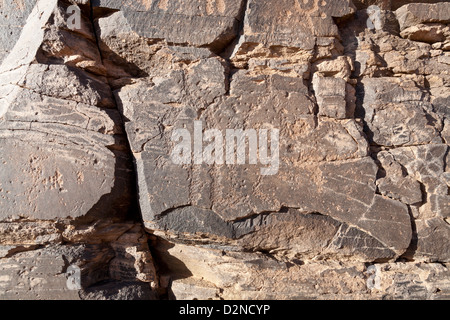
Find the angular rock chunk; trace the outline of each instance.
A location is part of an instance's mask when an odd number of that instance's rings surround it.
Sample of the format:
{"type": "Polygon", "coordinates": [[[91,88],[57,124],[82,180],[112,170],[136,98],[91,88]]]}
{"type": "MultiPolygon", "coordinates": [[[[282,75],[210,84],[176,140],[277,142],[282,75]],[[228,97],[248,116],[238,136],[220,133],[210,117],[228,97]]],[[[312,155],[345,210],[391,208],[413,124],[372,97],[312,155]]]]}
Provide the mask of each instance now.
{"type": "Polygon", "coordinates": [[[91,259],[91,263],[85,265],[84,270],[89,276],[83,278],[83,285],[88,285],[105,278],[106,270],[102,267],[102,263],[113,257],[113,253],[105,247],[96,245],[92,246],[86,245],[73,246],[55,245],[50,247],[39,249],[32,251],[19,252],[11,257],[5,258],[0,260],[0,297],[2,300],[17,299],[46,299],[53,300],[62,299],[79,300],[78,291],[69,289],[67,285],[68,280],[66,275],[67,263],[76,263],[87,258],[91,259]]]}
{"type": "Polygon", "coordinates": [[[107,84],[79,69],[72,68],[65,65],[57,65],[31,64],[24,78],[18,85],[37,93],[41,95],[73,101],[92,106],[96,106],[102,108],[116,108],[111,91],[107,84]],[[59,80],[64,79],[64,81],[59,80]]]}
{"type": "Polygon", "coordinates": [[[445,42],[446,40],[450,40],[450,27],[440,24],[431,24],[423,25],[425,24],[420,24],[404,29],[401,33],[401,37],[409,39],[413,41],[418,41],[425,42],[433,44],[434,43],[445,42]]]}
{"type": "MultiPolygon", "coordinates": [[[[67,299],[73,300],[88,299],[126,299],[133,300],[142,298],[149,299],[154,299],[154,293],[148,283],[133,281],[113,281],[109,280],[108,262],[116,256],[113,249],[104,244],[82,244],[78,245],[55,245],[30,251],[17,252],[0,260],[0,298],[4,300],[15,299],[37,300],[42,299],[54,300],[67,299]],[[69,266],[79,268],[79,272],[70,276],[79,283],[81,290],[75,290],[71,286],[68,270],[69,266]]],[[[121,267],[126,270],[126,265],[121,267]]]]}
{"type": "Polygon", "coordinates": [[[426,202],[419,209],[420,214],[419,218],[427,219],[437,216],[444,218],[448,216],[448,209],[447,205],[450,197],[448,194],[449,176],[446,161],[446,157],[449,147],[448,145],[438,144],[440,145],[431,145],[403,148],[399,148],[385,152],[379,153],[379,158],[394,158],[397,165],[401,165],[406,174],[423,184],[426,195],[426,202]]]}
{"type": "Polygon", "coordinates": [[[399,200],[406,204],[416,204],[422,202],[422,194],[420,190],[420,185],[417,181],[410,177],[406,177],[402,178],[383,178],[378,180],[377,183],[381,193],[382,194],[391,198],[399,200]]]}
{"type": "Polygon", "coordinates": [[[403,168],[395,159],[393,155],[388,152],[379,152],[377,157],[385,171],[386,176],[377,180],[377,185],[382,195],[384,195],[394,199],[397,199],[407,204],[421,204],[423,199],[420,183],[406,172],[403,168]]]}
{"type": "Polygon", "coordinates": [[[338,257],[344,255],[361,256],[363,260],[389,259],[395,257],[396,253],[389,249],[372,237],[359,229],[340,222],[329,217],[317,214],[306,214],[296,210],[291,209],[286,212],[273,213],[262,217],[262,221],[258,221],[253,232],[243,237],[239,240],[243,247],[258,251],[283,253],[286,256],[292,259],[297,258],[310,258],[326,256],[329,257],[333,256],[338,257]]]}
{"type": "Polygon", "coordinates": [[[56,0],[45,2],[41,1],[34,7],[22,32],[18,41],[14,46],[11,53],[3,60],[0,66],[0,118],[6,113],[10,103],[13,100],[19,89],[16,85],[20,82],[27,71],[28,66],[33,62],[39,49],[42,44],[44,37],[44,27],[45,25],[56,8],[56,0]],[[39,12],[38,5],[40,3],[42,12],[39,12]]]}
{"type": "MultiPolygon", "coordinates": [[[[416,250],[414,258],[419,259],[426,259],[434,261],[448,261],[449,257],[448,234],[450,231],[450,225],[444,221],[449,218],[449,209],[450,197],[448,194],[449,179],[448,166],[446,158],[449,149],[449,145],[429,145],[405,148],[399,148],[385,152],[380,153],[378,158],[385,159],[395,159],[394,165],[401,165],[403,173],[408,175],[400,180],[394,175],[391,175],[395,181],[414,180],[420,182],[423,186],[423,203],[416,203],[416,207],[412,206],[417,231],[416,250]]],[[[408,193],[406,189],[399,188],[397,181],[395,186],[391,185],[384,185],[384,191],[401,197],[405,200],[417,193],[417,187],[408,193]]]]}
{"type": "MultiPolygon", "coordinates": [[[[401,7],[407,4],[415,3],[418,1],[414,0],[353,0],[353,1],[355,5],[359,10],[364,9],[369,6],[374,5],[379,6],[381,9],[386,10],[396,10],[401,7]]],[[[420,0],[420,3],[431,3],[442,2],[441,0],[420,0]]]]}
{"type": "Polygon", "coordinates": [[[208,282],[204,281],[200,279],[186,279],[182,280],[178,281],[172,282],[171,287],[171,291],[174,299],[181,300],[219,300],[220,289],[208,282]]]}
{"type": "Polygon", "coordinates": [[[238,47],[243,47],[247,43],[260,43],[267,47],[274,46],[281,46],[294,47],[306,50],[310,50],[314,48],[315,42],[315,37],[337,36],[338,32],[337,28],[333,21],[333,17],[341,17],[349,15],[354,12],[354,7],[351,1],[346,0],[330,1],[323,1],[315,0],[305,1],[285,0],[273,2],[267,1],[263,2],[254,0],[248,0],[246,16],[244,22],[244,31],[239,41],[238,47]]]}

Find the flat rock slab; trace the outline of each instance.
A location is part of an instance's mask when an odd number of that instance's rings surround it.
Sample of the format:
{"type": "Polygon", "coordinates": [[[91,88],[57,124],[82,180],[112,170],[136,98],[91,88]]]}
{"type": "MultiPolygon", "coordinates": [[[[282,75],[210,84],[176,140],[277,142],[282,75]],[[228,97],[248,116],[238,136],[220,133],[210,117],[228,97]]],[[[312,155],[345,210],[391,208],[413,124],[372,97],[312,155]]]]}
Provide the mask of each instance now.
{"type": "Polygon", "coordinates": [[[249,0],[246,14],[244,22],[244,31],[239,41],[243,45],[246,43],[261,43],[267,47],[274,46],[280,46],[295,47],[307,50],[313,49],[315,44],[315,37],[332,37],[338,34],[337,26],[334,24],[333,17],[341,17],[349,15],[355,11],[352,2],[347,0],[329,1],[311,0],[307,1],[285,0],[273,2],[265,1],[249,0]]]}
{"type": "Polygon", "coordinates": [[[422,144],[433,142],[437,143],[441,142],[439,134],[442,128],[438,115],[434,113],[430,102],[430,98],[427,92],[416,86],[409,86],[406,81],[403,82],[397,78],[382,77],[378,78],[367,78],[362,81],[364,87],[365,95],[363,105],[365,112],[365,117],[373,142],[379,145],[388,146],[402,146],[422,144]]]}
{"type": "Polygon", "coordinates": [[[0,260],[0,300],[59,300],[63,299],[72,300],[127,300],[154,299],[154,294],[147,283],[135,281],[120,281],[108,280],[108,261],[114,258],[114,252],[107,245],[54,245],[40,249],[32,250],[21,249],[0,260]],[[69,267],[73,268],[74,273],[69,274],[69,267]]]}
{"type": "Polygon", "coordinates": [[[450,22],[450,6],[445,2],[440,2],[438,3],[429,4],[421,3],[416,3],[408,4],[396,10],[396,15],[399,22],[401,31],[407,28],[418,24],[425,23],[439,23],[446,24],[450,22]]]}
{"type": "Polygon", "coordinates": [[[244,0],[211,0],[207,1],[193,0],[185,1],[167,0],[151,1],[153,0],[130,1],[104,0],[93,1],[94,9],[107,8],[120,10],[116,15],[122,15],[130,30],[145,38],[163,39],[169,43],[209,47],[216,50],[220,50],[237,36],[239,21],[242,17],[244,0]]]}

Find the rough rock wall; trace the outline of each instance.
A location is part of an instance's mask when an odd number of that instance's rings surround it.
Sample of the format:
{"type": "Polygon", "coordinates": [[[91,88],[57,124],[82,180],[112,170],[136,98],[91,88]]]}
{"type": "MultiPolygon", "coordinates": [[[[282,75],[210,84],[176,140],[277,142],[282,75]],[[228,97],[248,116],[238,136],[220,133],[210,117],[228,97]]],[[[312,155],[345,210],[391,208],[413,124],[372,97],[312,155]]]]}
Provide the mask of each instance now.
{"type": "MultiPolygon", "coordinates": [[[[90,5],[81,5],[82,13],[81,29],[72,30],[65,25],[68,20],[66,1],[35,1],[31,15],[20,18],[24,23],[21,35],[0,66],[0,142],[0,222],[1,234],[0,275],[0,299],[52,299],[104,297],[129,299],[154,297],[153,288],[157,288],[157,280],[145,233],[136,215],[134,170],[120,115],[107,79],[90,16],[90,5]],[[81,282],[71,286],[67,271],[71,267],[78,272],[81,282]]],[[[2,17],[11,17],[10,11],[17,13],[17,8],[11,5],[2,7],[2,17]]],[[[10,42],[6,36],[1,42],[10,42]]]]}
{"type": "Polygon", "coordinates": [[[287,0],[269,1],[247,0],[35,1],[3,1],[0,18],[13,32],[0,38],[5,44],[0,57],[0,209],[0,298],[153,299],[157,298],[198,299],[338,299],[349,298],[372,299],[448,299],[450,294],[450,173],[449,169],[450,3],[433,1],[413,1],[287,0]],[[173,162],[174,136],[180,129],[193,140],[187,161],[173,162]],[[247,131],[248,148],[222,153],[225,133],[247,131]],[[74,4],[80,8],[81,26],[70,28],[67,7],[74,4]],[[81,286],[75,290],[67,285],[68,270],[74,266],[80,270],[81,286]],[[249,156],[239,163],[239,152],[246,150],[249,156]],[[252,159],[252,142],[260,148],[252,159]],[[271,146],[264,149],[264,138],[271,146]]]}

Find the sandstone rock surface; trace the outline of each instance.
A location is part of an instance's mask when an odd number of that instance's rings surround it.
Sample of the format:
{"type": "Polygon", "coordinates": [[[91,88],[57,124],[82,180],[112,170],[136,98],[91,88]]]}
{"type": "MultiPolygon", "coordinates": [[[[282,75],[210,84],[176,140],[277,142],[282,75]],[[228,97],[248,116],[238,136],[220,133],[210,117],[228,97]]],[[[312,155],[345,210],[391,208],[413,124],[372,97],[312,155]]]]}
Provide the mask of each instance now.
{"type": "MultiPolygon", "coordinates": [[[[130,284],[130,289],[125,288],[123,298],[154,297],[157,280],[153,263],[141,226],[135,222],[131,212],[133,204],[133,168],[122,126],[122,121],[108,83],[100,74],[102,70],[100,53],[95,43],[95,36],[88,27],[82,32],[72,31],[66,26],[68,2],[58,1],[37,1],[19,38],[0,66],[1,97],[0,102],[0,156],[2,168],[0,172],[0,219],[3,231],[1,236],[2,258],[0,262],[3,282],[0,297],[4,299],[78,299],[84,297],[82,293],[99,282],[109,281],[116,284],[104,292],[103,297],[114,298],[113,292],[124,283],[130,284]],[[67,286],[67,267],[80,268],[80,291],[67,286]],[[120,254],[127,263],[118,264],[120,254]],[[92,48],[91,52],[83,52],[81,48],[92,48]],[[121,243],[126,234],[130,241],[121,243]]],[[[84,6],[80,7],[85,24],[88,20],[84,6]]]]}
{"type": "Polygon", "coordinates": [[[240,0],[38,1],[5,1],[0,3],[0,24],[7,25],[0,34],[0,129],[0,299],[381,299],[449,299],[450,225],[450,125],[449,121],[450,3],[434,1],[310,0],[249,1],[240,0]],[[69,24],[69,6],[76,6],[80,25],[74,30],[69,24]]]}

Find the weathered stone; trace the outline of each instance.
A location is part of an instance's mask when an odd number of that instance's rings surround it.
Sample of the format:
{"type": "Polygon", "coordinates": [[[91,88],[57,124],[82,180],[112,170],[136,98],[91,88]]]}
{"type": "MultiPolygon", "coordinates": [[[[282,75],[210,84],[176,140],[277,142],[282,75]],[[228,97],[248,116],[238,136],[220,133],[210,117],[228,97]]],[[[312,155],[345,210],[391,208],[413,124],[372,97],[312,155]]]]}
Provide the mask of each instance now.
{"type": "MultiPolygon", "coordinates": [[[[396,10],[401,7],[407,4],[409,4],[417,2],[418,1],[412,0],[353,0],[353,1],[355,5],[358,9],[364,9],[369,6],[374,5],[379,6],[381,9],[386,10],[396,10]]],[[[443,1],[437,0],[420,0],[420,3],[432,3],[441,2],[443,1]]]]}
{"type": "Polygon", "coordinates": [[[0,201],[3,209],[1,215],[2,219],[17,217],[37,218],[46,219],[82,216],[96,211],[106,213],[100,200],[102,196],[114,196],[110,193],[121,184],[119,207],[108,209],[120,213],[120,206],[127,204],[127,192],[131,187],[126,180],[127,171],[123,171],[123,178],[117,180],[115,170],[121,167],[126,170],[126,155],[120,156],[120,151],[116,151],[117,158],[107,147],[114,148],[117,144],[113,134],[117,133],[118,125],[105,112],[93,107],[67,100],[51,98],[23,89],[0,123],[1,131],[1,160],[4,170],[2,170],[0,201]],[[95,184],[91,179],[85,177],[97,177],[95,184]],[[25,106],[22,99],[29,101],[25,106]]]}
{"type": "Polygon", "coordinates": [[[41,15],[39,15],[38,5],[35,6],[28,19],[28,22],[11,52],[2,62],[0,66],[0,73],[2,76],[0,79],[1,94],[0,99],[0,118],[4,115],[19,89],[14,85],[20,82],[24,75],[27,71],[28,67],[34,60],[44,37],[44,26],[47,22],[56,6],[56,1],[50,1],[43,4],[43,10],[41,15]]]}
{"type": "Polygon", "coordinates": [[[0,21],[6,24],[0,56],[0,297],[6,299],[229,299],[449,299],[448,277],[450,204],[449,113],[449,59],[448,3],[407,5],[394,12],[400,6],[412,1],[357,0],[358,13],[350,0],[269,1],[239,0],[191,1],[41,0],[28,3],[7,0],[0,2],[0,21]],[[68,8],[75,3],[80,7],[80,29],[70,28],[68,8]],[[81,287],[72,288],[69,270],[80,270],[81,287]]]}
{"type": "Polygon", "coordinates": [[[402,82],[396,78],[369,78],[362,81],[364,88],[365,98],[363,103],[364,113],[364,117],[371,134],[371,138],[376,144],[386,146],[402,146],[434,142],[440,143],[439,133],[442,128],[438,116],[431,111],[431,105],[428,101],[427,93],[414,85],[410,87],[408,82],[402,82]]]}
{"type": "Polygon", "coordinates": [[[111,246],[115,253],[114,257],[109,264],[109,274],[111,278],[120,281],[130,281],[130,282],[138,280],[144,283],[148,283],[151,288],[157,288],[158,279],[153,261],[144,232],[140,225],[136,225],[111,243],[111,246]]]}
{"type": "Polygon", "coordinates": [[[446,172],[446,156],[449,146],[444,144],[440,144],[438,145],[428,145],[412,147],[403,149],[399,148],[388,152],[394,156],[395,160],[401,164],[409,173],[415,177],[425,185],[427,189],[427,193],[443,194],[444,196],[447,192],[445,186],[448,180],[446,172]]]}
{"type": "MultiPolygon", "coordinates": [[[[131,93],[135,85],[122,88],[117,94],[126,118],[130,120],[126,125],[137,163],[140,189],[142,193],[150,195],[141,197],[141,208],[147,228],[169,230],[173,227],[177,231],[207,232],[228,237],[234,232],[225,222],[268,211],[278,211],[282,206],[304,208],[308,211],[324,213],[353,224],[364,226],[366,232],[400,252],[409,245],[409,217],[405,207],[376,197],[374,181],[376,172],[371,161],[364,158],[367,154],[367,146],[356,123],[352,120],[341,122],[322,120],[316,125],[310,113],[310,108],[289,112],[282,116],[275,109],[278,103],[284,100],[282,92],[302,92],[302,85],[286,87],[287,82],[280,82],[281,78],[274,78],[268,93],[266,87],[238,72],[232,79],[230,97],[207,108],[200,114],[206,129],[213,128],[224,130],[228,128],[240,128],[243,120],[247,127],[258,127],[263,115],[270,118],[273,126],[282,128],[283,145],[281,149],[281,162],[278,176],[258,177],[257,168],[246,165],[241,168],[227,166],[216,167],[213,172],[205,165],[193,167],[175,165],[170,158],[172,129],[186,127],[193,133],[192,125],[199,113],[191,107],[171,106],[167,103],[179,103],[183,100],[167,100],[167,95],[158,102],[149,102],[145,108],[135,108],[135,102],[128,97],[137,97],[131,93]],[[372,230],[366,220],[371,218],[378,205],[391,207],[395,217],[389,216],[387,220],[396,219],[406,227],[395,237],[385,231],[384,222],[380,221],[380,226],[372,230]],[[345,194],[351,194],[352,185],[333,177],[333,172],[338,172],[349,181],[360,181],[360,187],[354,190],[365,200],[351,201],[344,193],[342,198],[334,192],[345,190],[345,194]],[[308,161],[323,161],[330,159],[338,160],[357,159],[348,164],[315,164],[308,161]],[[236,99],[246,88],[256,96],[236,99]],[[354,175],[355,166],[369,176],[362,178],[354,175]],[[252,110],[251,103],[259,100],[263,110],[252,110]],[[193,226],[180,228],[184,219],[194,222],[193,226]],[[152,131],[141,133],[140,128],[148,128],[152,131]],[[203,225],[201,229],[194,224],[203,225]],[[147,115],[151,109],[151,118],[147,115]],[[197,208],[188,209],[189,205],[197,208]]],[[[143,103],[158,95],[157,87],[152,88],[157,92],[137,95],[143,103]]],[[[178,82],[168,80],[160,83],[172,83],[171,88],[178,88],[178,82]]],[[[183,92],[179,89],[175,90],[165,88],[166,92],[183,92]]],[[[298,108],[298,104],[291,107],[298,108]]]]}
{"type": "Polygon", "coordinates": [[[140,225],[135,224],[121,225],[115,224],[111,221],[103,226],[99,224],[92,226],[90,231],[77,229],[74,225],[68,226],[64,233],[60,229],[64,227],[63,220],[59,223],[49,222],[10,222],[1,224],[2,230],[6,232],[9,238],[2,237],[2,243],[8,243],[12,245],[1,246],[0,275],[2,289],[1,294],[3,299],[80,299],[104,299],[117,290],[129,293],[119,299],[137,299],[141,294],[143,288],[148,298],[155,295],[154,289],[158,281],[144,234],[140,225]],[[80,274],[73,275],[75,281],[79,281],[80,288],[73,287],[68,284],[68,266],[77,266],[80,270],[80,274]],[[108,280],[108,292],[103,292],[104,288],[98,284],[108,280]],[[139,287],[141,291],[134,292],[132,287],[139,287]],[[67,245],[61,245],[62,235],[67,245]]]}
{"type": "Polygon", "coordinates": [[[134,187],[131,164],[121,119],[108,83],[101,75],[105,73],[90,20],[86,15],[86,7],[81,8],[82,28],[75,31],[67,27],[67,8],[70,3],[62,1],[38,1],[33,9],[21,34],[10,53],[2,62],[0,69],[0,160],[2,167],[0,174],[0,227],[3,231],[0,239],[1,249],[0,270],[1,286],[0,295],[2,299],[81,299],[85,289],[89,294],[83,298],[106,298],[118,290],[117,298],[133,299],[142,296],[144,291],[147,297],[154,295],[158,282],[150,252],[141,226],[127,220],[133,207],[131,193],[134,187]],[[80,287],[74,288],[68,284],[68,267],[76,265],[80,270],[80,287]],[[107,291],[94,288],[99,282],[111,281],[107,291]]]}
{"type": "Polygon", "coordinates": [[[190,278],[188,281],[181,279],[173,282],[170,288],[171,294],[171,298],[175,300],[219,300],[219,296],[220,290],[215,287],[210,285],[209,283],[203,284],[203,281],[199,280],[194,280],[193,282],[190,278]]]}
{"type": "Polygon", "coordinates": [[[319,108],[319,115],[338,119],[353,118],[355,105],[348,105],[346,99],[348,95],[347,90],[347,85],[344,79],[338,78],[314,76],[313,81],[313,86],[319,108]]]}
{"type": "Polygon", "coordinates": [[[383,167],[387,167],[386,162],[392,161],[392,165],[397,167],[401,166],[400,170],[407,176],[398,178],[386,169],[386,173],[396,181],[395,186],[392,183],[387,186],[381,178],[379,183],[380,190],[386,192],[386,195],[396,197],[405,197],[405,201],[417,193],[417,198],[414,200],[419,200],[419,195],[416,182],[420,182],[423,194],[421,202],[416,202],[418,212],[416,217],[417,233],[417,250],[415,253],[415,258],[420,259],[430,259],[434,261],[448,261],[449,250],[447,245],[450,226],[442,220],[449,215],[448,177],[446,161],[446,155],[448,151],[448,145],[430,145],[405,148],[400,148],[379,154],[383,167]],[[398,180],[404,184],[407,180],[415,186],[415,193],[408,189],[399,188],[398,180]]]}
{"type": "MultiPolygon", "coordinates": [[[[191,50],[188,63],[178,64],[178,51],[163,44],[147,44],[147,49],[155,45],[161,46],[151,57],[161,57],[165,61],[172,61],[167,74],[161,74],[156,65],[147,64],[145,69],[148,76],[116,90],[116,99],[126,120],[125,126],[136,162],[141,208],[145,225],[152,230],[162,230],[172,233],[226,237],[231,240],[240,237],[253,230],[255,226],[240,220],[266,212],[278,212],[284,207],[300,208],[308,212],[319,212],[362,229],[343,233],[356,238],[360,232],[381,242],[386,247],[378,252],[367,254],[373,259],[392,257],[401,253],[409,246],[411,234],[409,216],[405,206],[392,200],[384,199],[375,194],[376,166],[368,157],[368,145],[359,123],[351,119],[339,120],[315,117],[316,109],[307,86],[303,83],[304,73],[300,78],[289,64],[295,61],[307,61],[312,57],[303,51],[278,48],[274,51],[263,44],[237,50],[233,60],[238,66],[242,62],[249,67],[249,71],[239,70],[227,76],[228,70],[219,58],[191,50]],[[259,171],[264,168],[252,166],[248,163],[240,167],[191,164],[181,166],[173,163],[169,154],[174,146],[171,136],[175,129],[186,128],[193,137],[195,120],[202,121],[203,130],[216,129],[224,132],[228,129],[257,128],[281,128],[282,143],[280,151],[280,163],[278,175],[261,177],[259,171]],[[395,237],[391,235],[388,221],[393,219],[404,225],[395,237]],[[286,74],[282,76],[275,58],[286,55],[286,74]],[[364,177],[353,175],[355,165],[364,177]],[[358,188],[353,188],[350,181],[358,181],[358,188]],[[354,199],[347,196],[353,193],[358,194],[354,199]],[[383,215],[379,210],[394,212],[383,215]],[[383,217],[372,223],[376,215],[383,217]],[[339,177],[332,176],[339,170],[339,177]]],[[[333,113],[325,111],[326,103],[319,100],[319,114],[337,118],[352,117],[354,103],[351,86],[341,77],[349,78],[349,72],[340,74],[338,70],[334,77],[328,80],[339,83],[340,87],[322,85],[323,97],[330,96],[327,92],[333,88],[345,110],[333,113]]],[[[330,68],[317,66],[317,70],[327,76],[330,68]]],[[[260,5],[252,3],[248,6],[258,12],[260,5]]],[[[118,41],[116,52],[124,51],[118,41]]],[[[321,38],[324,45],[328,42],[321,38]]],[[[316,98],[322,97],[318,92],[316,98]]]]}
{"type": "MultiPolygon", "coordinates": [[[[99,52],[95,35],[89,16],[79,14],[79,27],[74,27],[67,23],[74,18],[70,13],[73,8],[69,9],[70,3],[59,1],[52,15],[50,23],[46,23],[46,29],[37,59],[42,63],[50,64],[54,63],[58,64],[62,62],[66,65],[76,67],[102,76],[106,74],[106,70],[102,63],[102,59],[99,52]]],[[[80,14],[82,10],[89,12],[89,8],[84,7],[80,10],[80,14]]]]}
{"type": "Polygon", "coordinates": [[[33,64],[29,68],[23,80],[17,84],[17,85],[41,95],[67,100],[74,101],[92,106],[96,106],[102,108],[114,108],[115,104],[109,86],[103,82],[78,69],[73,69],[69,67],[61,65],[55,65],[33,64]],[[57,79],[62,78],[66,80],[64,83],[57,79]]]}
{"type": "Polygon", "coordinates": [[[221,50],[237,36],[239,21],[242,17],[244,0],[227,0],[215,2],[211,1],[206,2],[197,0],[187,1],[165,1],[154,2],[142,1],[128,2],[113,0],[98,0],[93,2],[93,6],[98,10],[102,8],[119,9],[121,10],[104,19],[108,19],[108,28],[115,28],[122,32],[135,33],[142,37],[152,39],[163,39],[170,43],[181,45],[185,43],[196,46],[205,46],[217,51],[221,50]]]}
{"type": "Polygon", "coordinates": [[[401,164],[396,161],[394,156],[390,153],[384,151],[377,154],[377,158],[380,162],[383,169],[385,177],[377,180],[377,185],[381,194],[391,198],[400,200],[404,203],[409,204],[422,204],[423,198],[420,183],[406,173],[401,164]]]}
{"type": "Polygon", "coordinates": [[[418,3],[414,3],[406,5],[396,10],[396,15],[399,22],[401,31],[405,29],[418,24],[427,23],[432,23],[437,22],[445,24],[450,22],[450,8],[447,2],[440,2],[432,4],[418,3]]]}
{"type": "Polygon", "coordinates": [[[369,30],[380,31],[384,31],[393,34],[398,35],[400,31],[398,22],[394,13],[388,10],[383,10],[379,8],[381,7],[371,5],[366,10],[362,10],[357,12],[357,17],[360,22],[366,21],[366,25],[369,30]]]}
{"type": "Polygon", "coordinates": [[[339,56],[338,58],[330,60],[329,59],[321,60],[315,63],[315,71],[314,75],[317,76],[329,77],[332,76],[336,78],[341,78],[347,81],[349,80],[351,73],[354,69],[353,62],[349,57],[345,56],[339,56]]]}
{"type": "Polygon", "coordinates": [[[94,288],[89,288],[85,290],[82,290],[79,294],[81,300],[111,300],[115,301],[120,300],[158,300],[158,298],[154,291],[151,290],[146,283],[127,282],[111,281],[112,282],[103,283],[98,285],[94,288]]]}
{"type": "Polygon", "coordinates": [[[450,38],[450,28],[441,24],[431,24],[423,25],[419,24],[419,25],[412,26],[405,29],[401,32],[401,37],[409,39],[413,41],[420,41],[430,43],[444,42],[450,38]]]}
{"type": "Polygon", "coordinates": [[[306,2],[289,0],[278,1],[275,6],[273,3],[250,0],[247,5],[247,9],[245,17],[243,34],[240,38],[233,55],[238,55],[248,50],[248,46],[258,43],[262,44],[266,48],[278,46],[293,47],[305,50],[313,50],[315,43],[315,37],[328,37],[337,36],[338,32],[337,28],[333,21],[333,17],[342,17],[350,15],[354,12],[354,6],[349,0],[343,0],[327,2],[316,0],[306,2]],[[274,25],[272,21],[278,21],[274,25]]]}
{"type": "Polygon", "coordinates": [[[314,259],[337,256],[343,257],[351,254],[356,260],[358,256],[362,260],[387,260],[395,256],[395,252],[386,248],[378,241],[369,235],[355,228],[326,216],[315,214],[306,214],[292,209],[286,212],[273,213],[263,217],[255,224],[253,232],[241,238],[239,242],[243,248],[275,254],[281,254],[292,259],[314,259]],[[276,237],[272,237],[273,234],[280,234],[276,237]]]}
{"type": "Polygon", "coordinates": [[[381,299],[382,297],[390,299],[447,299],[450,291],[450,285],[448,279],[448,268],[442,264],[398,263],[381,263],[366,267],[363,263],[353,262],[313,261],[303,261],[296,259],[286,263],[274,260],[267,256],[259,253],[242,253],[226,252],[179,244],[160,243],[156,248],[157,255],[167,262],[166,275],[173,278],[172,291],[176,299],[212,298],[233,299],[330,299],[348,296],[365,299],[381,299]],[[219,293],[214,288],[222,288],[219,293]],[[185,289],[193,286],[190,292],[185,289]]]}
{"type": "Polygon", "coordinates": [[[125,141],[119,139],[117,135],[121,133],[121,118],[115,110],[107,111],[101,108],[114,106],[111,91],[107,85],[80,70],[71,70],[67,66],[31,64],[47,33],[52,32],[52,28],[43,28],[59,9],[56,3],[46,2],[45,6],[36,5],[21,36],[11,54],[3,63],[0,69],[5,72],[1,81],[8,81],[14,89],[2,99],[4,111],[0,120],[1,133],[0,156],[2,164],[0,201],[2,205],[1,219],[24,217],[35,219],[47,219],[84,216],[88,214],[120,215],[129,204],[129,192],[132,186],[127,179],[127,155],[118,150],[125,148],[125,141]],[[117,208],[99,200],[103,197],[115,198],[114,191],[120,189],[120,195],[117,199],[117,208]],[[40,36],[31,37],[26,33],[37,26],[41,31],[40,36]],[[24,45],[29,45],[24,56],[19,55],[24,45]],[[96,177],[95,183],[91,180],[84,177],[96,177]],[[63,83],[57,77],[65,78],[67,82],[63,83]],[[45,13],[38,16],[40,9],[45,13]],[[122,172],[118,176],[115,171],[122,172]],[[18,68],[16,72],[14,62],[18,68]]]}
{"type": "Polygon", "coordinates": [[[12,50],[16,42],[19,38],[26,21],[34,6],[37,0],[30,1],[16,0],[4,0],[0,5],[0,25],[2,25],[0,32],[0,39],[1,43],[0,54],[0,64],[12,50]]]}
{"type": "Polygon", "coordinates": [[[19,222],[4,222],[0,223],[0,228],[2,235],[0,242],[1,245],[12,245],[13,247],[16,245],[27,245],[31,246],[42,245],[61,242],[62,236],[55,223],[51,222],[33,222],[21,221],[19,222]]]}
{"type": "Polygon", "coordinates": [[[441,218],[435,218],[431,219],[421,220],[416,221],[418,237],[416,255],[427,261],[443,261],[448,262],[450,259],[450,252],[449,248],[450,242],[450,225],[441,218]]]}
{"type": "Polygon", "coordinates": [[[361,34],[356,38],[351,35],[351,29],[348,29],[346,50],[354,51],[353,55],[355,60],[355,69],[354,76],[384,77],[392,77],[392,75],[404,76],[411,75],[410,78],[417,77],[416,75],[435,75],[444,74],[447,67],[444,63],[440,62],[439,56],[445,56],[441,51],[436,53],[432,56],[432,49],[430,44],[423,42],[418,42],[405,39],[383,32],[371,32],[362,29],[361,34]]]}
{"type": "MultiPolygon", "coordinates": [[[[384,10],[391,10],[391,6],[392,0],[353,0],[354,3],[358,10],[366,9],[367,7],[372,6],[377,6],[384,10]]],[[[397,2],[399,1],[394,1],[397,2]]]]}
{"type": "Polygon", "coordinates": [[[91,246],[65,246],[57,245],[51,247],[29,251],[19,252],[8,258],[0,260],[0,268],[1,290],[0,296],[2,300],[29,299],[35,299],[58,300],[58,299],[79,300],[78,290],[72,290],[67,284],[67,276],[66,272],[69,265],[78,265],[82,271],[80,279],[81,285],[87,287],[92,284],[106,278],[107,274],[105,267],[105,262],[112,258],[112,253],[107,247],[91,246]]]}

